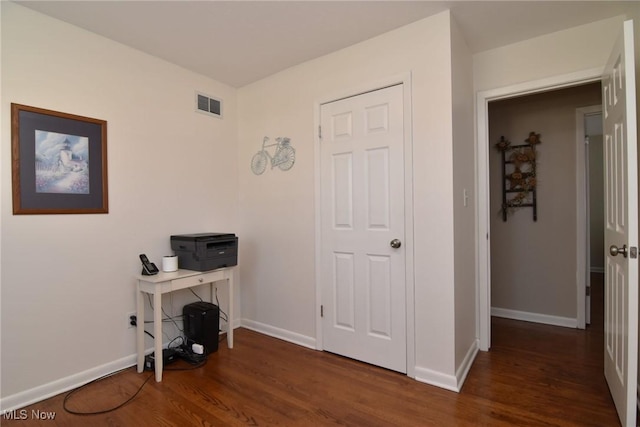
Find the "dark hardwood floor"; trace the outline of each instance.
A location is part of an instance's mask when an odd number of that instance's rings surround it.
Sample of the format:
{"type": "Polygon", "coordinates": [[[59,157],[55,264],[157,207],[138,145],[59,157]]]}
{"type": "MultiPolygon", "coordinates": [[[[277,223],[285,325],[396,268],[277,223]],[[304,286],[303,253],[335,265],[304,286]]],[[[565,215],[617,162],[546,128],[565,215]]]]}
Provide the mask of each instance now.
{"type": "MultiPolygon", "coordinates": [[[[228,350],[223,343],[218,351],[211,355],[206,366],[191,371],[165,371],[163,382],[148,381],[136,399],[116,411],[100,415],[82,416],[66,413],[63,409],[63,394],[25,408],[29,419],[19,421],[0,418],[1,426],[198,426],[283,425],[304,426],[327,425],[380,426],[618,426],[619,422],[603,376],[602,307],[597,302],[593,310],[593,325],[584,331],[495,318],[492,323],[493,338],[491,351],[479,353],[461,393],[454,393],[412,380],[406,376],[331,354],[307,349],[244,329],[237,330],[234,350],[228,350]],[[32,411],[55,412],[55,421],[41,421],[31,418],[32,411]]],[[[138,374],[132,368],[84,389],[69,399],[68,407],[76,411],[100,411],[121,402],[134,393],[151,373],[138,374]]],[[[169,368],[184,367],[173,363],[169,368]]]]}

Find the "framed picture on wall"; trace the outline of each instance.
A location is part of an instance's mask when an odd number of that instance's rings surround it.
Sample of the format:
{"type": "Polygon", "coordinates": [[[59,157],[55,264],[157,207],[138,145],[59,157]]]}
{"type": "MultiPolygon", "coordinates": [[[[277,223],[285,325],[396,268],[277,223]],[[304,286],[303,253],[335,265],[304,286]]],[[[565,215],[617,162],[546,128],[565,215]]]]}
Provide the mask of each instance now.
{"type": "Polygon", "coordinates": [[[13,214],[77,214],[108,213],[107,148],[107,121],[11,103],[12,157],[12,186],[13,214]]]}

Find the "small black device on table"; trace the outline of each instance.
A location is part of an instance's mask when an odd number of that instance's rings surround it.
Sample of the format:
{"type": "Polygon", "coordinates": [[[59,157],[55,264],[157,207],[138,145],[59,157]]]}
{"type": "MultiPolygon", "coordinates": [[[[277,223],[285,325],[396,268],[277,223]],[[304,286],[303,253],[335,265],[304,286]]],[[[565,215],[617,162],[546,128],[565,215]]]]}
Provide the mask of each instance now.
{"type": "Polygon", "coordinates": [[[158,274],[159,270],[155,264],[149,261],[149,260],[145,254],[140,254],[139,256],[143,267],[141,275],[153,275],[158,274]]]}

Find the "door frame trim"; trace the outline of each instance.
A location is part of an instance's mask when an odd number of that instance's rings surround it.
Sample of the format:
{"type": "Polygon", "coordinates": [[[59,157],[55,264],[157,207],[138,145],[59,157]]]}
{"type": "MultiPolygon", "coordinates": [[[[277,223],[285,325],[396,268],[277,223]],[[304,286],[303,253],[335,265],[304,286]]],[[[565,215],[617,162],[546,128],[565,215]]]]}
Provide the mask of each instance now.
{"type": "Polygon", "coordinates": [[[575,86],[601,80],[604,67],[598,67],[572,73],[545,78],[489,90],[477,92],[476,99],[476,192],[477,196],[476,201],[477,230],[476,241],[477,266],[476,275],[477,299],[477,329],[480,350],[488,351],[491,345],[491,282],[490,253],[491,243],[490,226],[489,151],[489,135],[488,102],[575,86]]]}
{"type": "Polygon", "coordinates": [[[376,80],[351,88],[336,91],[320,97],[314,103],[314,147],[315,235],[315,275],[316,297],[316,350],[323,350],[323,333],[321,317],[322,288],[320,279],[321,257],[321,222],[322,208],[321,197],[320,126],[321,105],[396,85],[403,85],[404,156],[405,214],[405,234],[403,243],[405,247],[406,325],[406,335],[407,376],[415,379],[415,347],[414,254],[413,189],[413,148],[412,125],[412,95],[411,72],[406,72],[376,80]]]}
{"type": "Polygon", "coordinates": [[[577,264],[576,278],[577,282],[577,328],[585,329],[588,322],[586,290],[590,285],[590,221],[589,202],[590,198],[589,191],[590,186],[589,179],[589,150],[586,143],[585,121],[587,116],[602,114],[602,104],[576,108],[576,182],[577,186],[576,203],[576,218],[577,254],[576,258],[577,264]]]}

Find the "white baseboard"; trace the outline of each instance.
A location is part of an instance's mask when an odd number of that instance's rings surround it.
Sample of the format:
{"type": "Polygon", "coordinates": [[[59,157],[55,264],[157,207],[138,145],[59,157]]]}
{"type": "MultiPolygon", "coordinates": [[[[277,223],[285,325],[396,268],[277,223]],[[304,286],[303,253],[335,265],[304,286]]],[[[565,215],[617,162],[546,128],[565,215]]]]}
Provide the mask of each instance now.
{"type": "Polygon", "coordinates": [[[535,313],[492,307],[491,310],[491,315],[498,317],[531,322],[573,328],[577,328],[578,324],[577,319],[543,314],[535,313]]]}
{"type": "MultiPolygon", "coordinates": [[[[466,355],[455,376],[446,374],[417,366],[415,368],[415,380],[456,392],[459,392],[478,351],[478,341],[475,340],[466,355]]],[[[242,319],[242,327],[270,336],[315,350],[316,350],[316,342],[315,338],[306,336],[248,319],[242,319]]]]}
{"type": "Polygon", "coordinates": [[[242,319],[241,326],[248,329],[276,338],[296,344],[305,347],[316,350],[316,340],[314,337],[310,337],[262,323],[247,319],[242,319]]]}
{"type": "Polygon", "coordinates": [[[415,368],[415,380],[454,392],[459,393],[463,385],[465,380],[479,350],[479,342],[477,339],[473,341],[462,362],[458,368],[455,376],[446,374],[426,368],[417,366],[415,368]]]}
{"type": "MultiPolygon", "coordinates": [[[[89,382],[101,377],[135,365],[137,364],[137,355],[133,354],[128,356],[82,372],[21,392],[0,399],[0,413],[13,411],[49,398],[81,386],[89,382]]],[[[240,322],[237,318],[233,323],[235,329],[240,326],[240,322]]],[[[153,352],[153,347],[145,349],[145,354],[149,354],[153,352]]],[[[168,343],[164,342],[163,348],[167,347],[168,343]]]]}
{"type": "Polygon", "coordinates": [[[415,369],[415,380],[454,392],[459,392],[459,390],[456,376],[444,374],[427,368],[416,366],[415,369]]]}
{"type": "Polygon", "coordinates": [[[457,389],[458,393],[461,390],[465,380],[479,350],[479,339],[474,340],[461,364],[456,371],[457,389]]]}
{"type": "Polygon", "coordinates": [[[134,354],[90,369],[34,388],[5,397],[0,400],[0,412],[10,412],[38,402],[78,387],[103,376],[136,365],[138,357],[134,354]]]}
{"type": "MultiPolygon", "coordinates": [[[[0,399],[0,413],[8,412],[19,409],[81,386],[91,381],[101,377],[135,365],[137,361],[137,355],[133,354],[128,356],[46,384],[21,392],[0,399]]],[[[460,391],[478,351],[478,341],[476,340],[469,349],[455,376],[441,373],[430,369],[417,366],[415,368],[415,380],[456,392],[460,391]]],[[[233,321],[234,328],[242,327],[301,346],[316,350],[316,338],[307,336],[248,319],[233,321]]],[[[147,349],[146,354],[153,350],[147,349]]]]}

